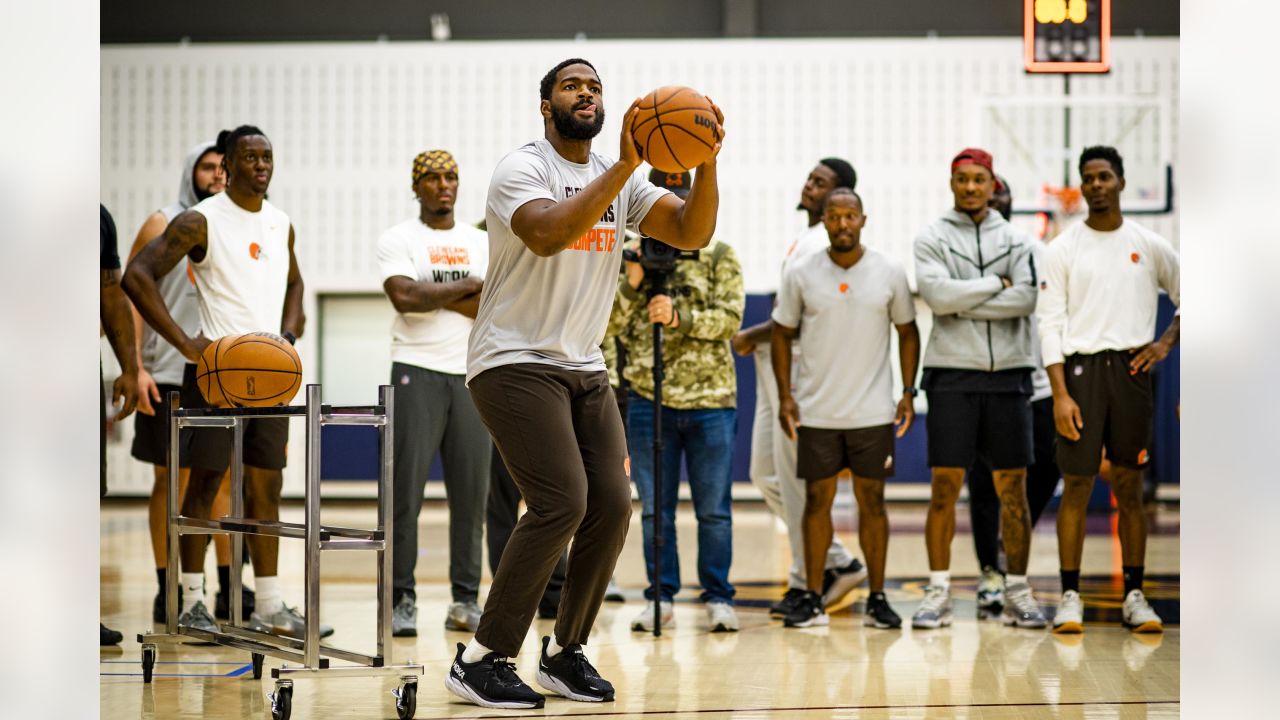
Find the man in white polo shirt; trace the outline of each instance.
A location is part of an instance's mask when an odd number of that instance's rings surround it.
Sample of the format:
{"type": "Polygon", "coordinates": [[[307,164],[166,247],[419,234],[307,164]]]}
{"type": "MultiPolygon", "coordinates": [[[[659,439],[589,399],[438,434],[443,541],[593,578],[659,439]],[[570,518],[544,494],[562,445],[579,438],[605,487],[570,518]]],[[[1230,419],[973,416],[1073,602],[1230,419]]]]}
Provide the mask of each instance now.
{"type": "Polygon", "coordinates": [[[846,468],[852,471],[859,512],[859,540],[867,562],[870,589],[864,625],[882,628],[899,628],[902,620],[888,604],[883,592],[888,526],[884,505],[884,481],[894,473],[894,425],[900,438],[909,428],[914,417],[912,391],[905,390],[895,404],[891,387],[889,325],[898,332],[901,371],[907,388],[912,387],[919,361],[920,345],[913,301],[904,269],[890,257],[861,245],[860,232],[866,221],[860,197],[852,190],[838,187],[827,195],[823,218],[830,248],[795,259],[786,270],[773,314],[772,362],[779,396],[778,418],[788,438],[798,438],[797,476],[806,482],[803,540],[808,589],[783,620],[788,628],[828,624],[822,596],[822,572],[833,534],[831,513],[839,473],[846,468]],[[798,370],[793,397],[791,378],[792,344],[802,325],[798,370]]]}
{"type": "Polygon", "coordinates": [[[1079,577],[1087,506],[1104,448],[1111,465],[1112,488],[1119,507],[1119,529],[1124,579],[1123,623],[1138,632],[1162,632],[1162,622],[1142,593],[1147,526],[1142,506],[1142,476],[1149,459],[1154,407],[1150,371],[1178,343],[1180,322],[1176,314],[1167,330],[1153,343],[1159,290],[1166,290],[1175,306],[1180,302],[1179,257],[1168,241],[1121,213],[1120,194],[1125,186],[1123,160],[1114,147],[1096,146],[1084,149],[1079,161],[1082,193],[1088,206],[1088,216],[1065,230],[1046,249],[1037,310],[1044,362],[1052,385],[1055,423],[1058,431],[1057,459],[1064,476],[1064,489],[1057,516],[1061,576],[1064,591],[1053,623],[1055,632],[1080,632],[1084,629],[1079,577]]]}
{"type": "Polygon", "coordinates": [[[396,387],[394,474],[393,635],[417,636],[414,574],[418,552],[417,531],[426,480],[435,454],[441,453],[449,515],[450,576],[452,599],[444,621],[446,630],[475,631],[481,612],[477,602],[481,572],[484,513],[489,483],[491,442],[465,384],[467,342],[477,309],[488,256],[487,234],[469,225],[455,223],[454,210],[459,180],[457,163],[447,150],[420,152],[412,166],[412,186],[420,206],[418,216],[390,228],[379,238],[377,254],[384,290],[398,313],[392,325],[391,384],[396,387]]]}

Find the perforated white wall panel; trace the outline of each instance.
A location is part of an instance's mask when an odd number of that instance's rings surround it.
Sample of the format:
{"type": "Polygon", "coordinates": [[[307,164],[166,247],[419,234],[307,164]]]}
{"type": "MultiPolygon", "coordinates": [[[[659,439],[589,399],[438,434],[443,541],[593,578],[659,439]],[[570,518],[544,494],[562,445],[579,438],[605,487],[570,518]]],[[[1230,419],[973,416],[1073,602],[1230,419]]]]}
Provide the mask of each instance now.
{"type": "MultiPolygon", "coordinates": [[[[408,181],[412,156],[427,147],[452,150],[462,167],[458,217],[468,223],[481,219],[490,171],[503,154],[542,134],[536,85],[546,69],[565,57],[584,56],[597,65],[604,83],[608,119],[594,149],[616,157],[620,117],[630,100],[662,84],[689,84],[713,98],[725,112],[727,137],[720,164],[721,204],[717,237],[734,245],[741,256],[749,292],[775,289],[779,255],[805,222],[795,208],[805,176],[818,158],[836,154],[854,163],[870,220],[863,239],[911,264],[911,242],[917,230],[949,206],[948,161],[959,148],[981,142],[976,106],[980,98],[1057,96],[1063,91],[1060,76],[1029,76],[1021,70],[1021,39],[886,39],[882,40],[722,40],[655,42],[550,42],[218,45],[105,47],[102,51],[102,193],[126,243],[150,212],[174,200],[181,157],[191,144],[241,122],[259,125],[273,141],[277,165],[269,196],[292,217],[313,319],[315,292],[379,290],[372,248],[380,230],[416,212],[408,181]]],[[[1115,39],[1111,74],[1073,79],[1072,96],[1168,98],[1177,152],[1178,40],[1115,39]]],[[[1032,126],[1042,114],[1024,113],[1017,132],[1034,142],[1061,143],[1061,131],[1032,126]]],[[[1143,221],[1178,243],[1177,214],[1143,221]]],[[[297,490],[299,463],[293,463],[285,487],[297,490]]],[[[314,336],[300,345],[303,358],[315,355],[314,336]]],[[[118,487],[151,482],[143,472],[118,487]]]]}

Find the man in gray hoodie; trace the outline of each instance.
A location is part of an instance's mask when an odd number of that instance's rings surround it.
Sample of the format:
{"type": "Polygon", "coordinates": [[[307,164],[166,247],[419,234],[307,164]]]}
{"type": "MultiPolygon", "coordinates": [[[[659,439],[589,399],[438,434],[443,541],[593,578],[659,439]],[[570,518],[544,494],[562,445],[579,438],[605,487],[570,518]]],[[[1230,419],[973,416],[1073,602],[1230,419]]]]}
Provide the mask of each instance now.
{"type": "MultiPolygon", "coordinates": [[[[168,409],[165,401],[168,392],[180,390],[185,357],[144,322],[137,310],[132,309],[138,359],[138,403],[131,454],[136,460],[153,465],[154,482],[148,510],[149,527],[159,588],[153,604],[153,622],[164,623],[167,544],[166,506],[168,486],[168,409]]],[[[212,140],[192,146],[183,161],[177,201],[150,214],[140,229],[129,255],[129,261],[151,240],[162,234],[173,218],[197,203],[224,190],[226,183],[221,154],[212,140]]],[[[189,335],[195,336],[201,327],[195,289],[184,262],[159,281],[159,288],[169,312],[189,335]]],[[[219,585],[215,616],[225,620],[229,615],[230,542],[226,535],[214,535],[219,585]]],[[[230,514],[229,482],[224,478],[214,505],[215,518],[230,514]]],[[[179,487],[184,493],[188,475],[187,453],[181,453],[179,487]]],[[[251,613],[254,608],[254,593],[246,589],[244,593],[244,613],[251,613]]]]}
{"type": "Polygon", "coordinates": [[[988,205],[995,188],[992,156],[979,148],[962,150],[952,161],[950,182],[955,207],[923,230],[914,242],[917,288],[935,316],[925,356],[923,382],[930,405],[926,420],[929,462],[932,469],[932,496],[926,524],[926,542],[931,573],[925,599],[913,617],[913,628],[934,628],[951,625],[950,546],[955,530],[955,505],[968,468],[980,457],[992,468],[995,487],[1001,501],[1004,542],[1009,571],[1002,622],[1021,627],[1043,627],[1047,624],[1026,580],[1030,535],[1030,516],[1026,494],[1026,467],[1032,459],[1031,373],[1036,364],[1032,343],[1031,317],[1037,301],[1035,245],[988,205]]]}

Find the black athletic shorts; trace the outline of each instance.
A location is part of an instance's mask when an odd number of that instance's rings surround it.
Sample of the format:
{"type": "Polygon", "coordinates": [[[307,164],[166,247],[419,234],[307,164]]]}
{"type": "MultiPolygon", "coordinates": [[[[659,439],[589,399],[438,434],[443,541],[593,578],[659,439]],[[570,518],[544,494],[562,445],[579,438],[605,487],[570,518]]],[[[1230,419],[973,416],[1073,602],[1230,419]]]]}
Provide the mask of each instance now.
{"type": "Polygon", "coordinates": [[[1032,414],[1030,395],[1018,393],[928,392],[929,409],[926,418],[928,441],[928,459],[930,467],[971,468],[978,457],[982,457],[993,470],[1025,468],[1033,461],[1032,414]]]}
{"type": "MultiPolygon", "coordinates": [[[[132,457],[142,462],[167,468],[168,460],[169,407],[167,397],[171,391],[181,391],[180,385],[156,384],[162,399],[158,402],[152,400],[156,415],[146,415],[139,411],[135,411],[134,436],[131,448],[132,457]]],[[[179,466],[185,468],[190,466],[190,444],[179,441],[179,466]]],[[[190,429],[182,429],[182,435],[189,434],[190,429]]]]}
{"type": "Polygon", "coordinates": [[[1074,442],[1058,436],[1056,459],[1063,474],[1093,476],[1098,472],[1103,448],[1110,462],[1118,466],[1137,469],[1148,465],[1153,426],[1153,391],[1150,373],[1146,372],[1131,374],[1129,364],[1132,357],[1127,351],[1106,351],[1090,355],[1073,355],[1065,358],[1064,369],[1067,391],[1080,408],[1084,427],[1080,430],[1081,438],[1074,442]]]}
{"type": "Polygon", "coordinates": [[[807,480],[820,480],[835,476],[847,467],[856,476],[881,479],[893,476],[895,469],[894,459],[895,441],[892,424],[849,430],[825,429],[800,426],[797,431],[798,443],[797,477],[807,480]]]}
{"type": "MultiPolygon", "coordinates": [[[[245,425],[243,459],[245,465],[271,470],[283,469],[286,464],[286,449],[289,419],[284,417],[274,418],[251,418],[245,425]]],[[[191,468],[222,472],[230,467],[233,439],[231,430],[224,428],[188,428],[180,438],[180,455],[186,448],[191,468]]],[[[187,363],[184,372],[181,402],[183,408],[210,408],[201,395],[195,383],[196,365],[187,363]]]]}

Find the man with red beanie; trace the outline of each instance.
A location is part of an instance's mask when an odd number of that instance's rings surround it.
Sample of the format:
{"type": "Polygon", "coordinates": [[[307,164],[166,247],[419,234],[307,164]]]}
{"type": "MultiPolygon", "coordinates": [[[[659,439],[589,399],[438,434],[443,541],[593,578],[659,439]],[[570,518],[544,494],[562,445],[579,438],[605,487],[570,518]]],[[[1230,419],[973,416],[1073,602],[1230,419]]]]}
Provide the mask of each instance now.
{"type": "Polygon", "coordinates": [[[950,183],[955,207],[921,231],[914,243],[918,291],[935,315],[925,355],[922,385],[928,394],[929,410],[926,418],[929,464],[932,469],[932,495],[926,523],[926,542],[931,574],[924,601],[912,618],[913,628],[936,628],[951,625],[950,546],[955,530],[955,505],[967,470],[980,458],[993,470],[993,481],[1001,502],[1003,540],[1009,568],[1002,622],[1020,627],[1043,627],[1047,624],[1026,580],[1031,530],[1026,488],[1026,468],[1032,458],[1032,371],[1036,364],[1030,320],[1037,302],[1036,245],[988,206],[996,185],[992,157],[984,150],[968,147],[952,159],[950,183]]]}

